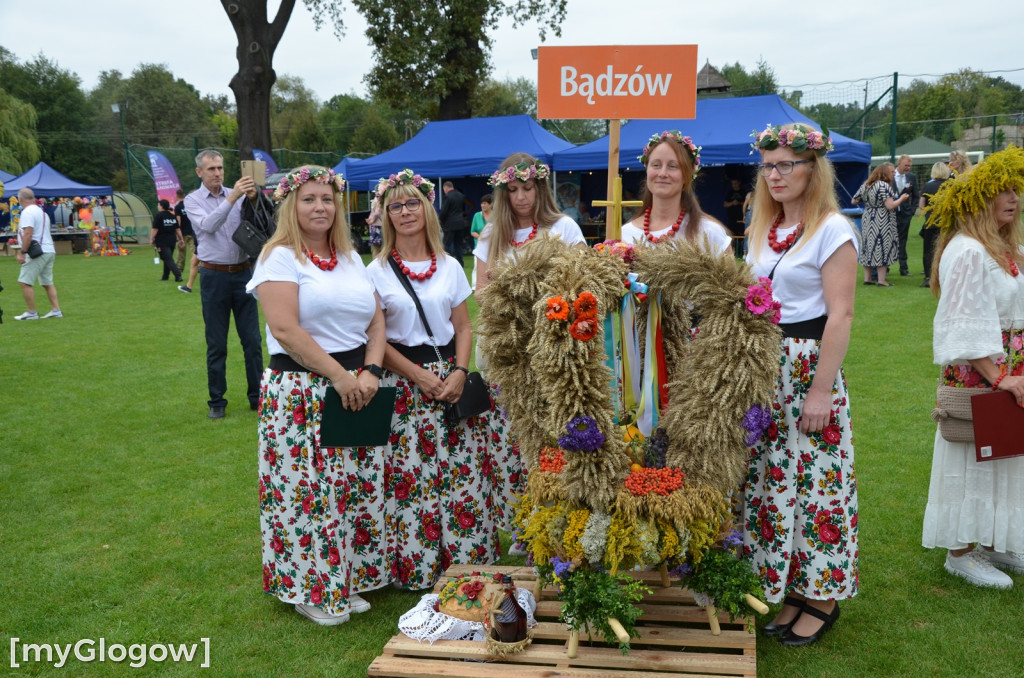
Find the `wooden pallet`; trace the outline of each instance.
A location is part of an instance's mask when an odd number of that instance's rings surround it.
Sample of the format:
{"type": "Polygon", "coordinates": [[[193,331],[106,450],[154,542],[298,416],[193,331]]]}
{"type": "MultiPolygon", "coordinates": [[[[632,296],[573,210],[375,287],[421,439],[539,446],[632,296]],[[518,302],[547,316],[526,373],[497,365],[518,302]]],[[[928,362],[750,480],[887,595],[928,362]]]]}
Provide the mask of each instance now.
{"type": "MultiPolygon", "coordinates": [[[[638,638],[632,638],[630,653],[624,656],[616,646],[582,636],[577,657],[570,660],[567,655],[568,628],[558,619],[561,607],[553,587],[544,588],[538,602],[533,643],[524,652],[499,659],[489,657],[485,643],[469,641],[437,641],[432,645],[412,639],[400,633],[392,638],[368,669],[368,676],[420,678],[438,677],[493,678],[512,676],[517,678],[622,676],[628,678],[686,676],[756,676],[756,637],[746,630],[746,619],[730,622],[727,615],[720,613],[721,635],[711,635],[704,609],[695,604],[692,593],[677,587],[662,589],[659,573],[633,573],[647,583],[653,593],[645,597],[639,606],[643,612],[637,623],[638,638]]],[[[536,579],[532,567],[454,566],[445,573],[452,576],[477,571],[485,574],[508,573],[518,586],[532,587],[536,579]]],[[[437,590],[448,580],[442,577],[437,590]]]]}

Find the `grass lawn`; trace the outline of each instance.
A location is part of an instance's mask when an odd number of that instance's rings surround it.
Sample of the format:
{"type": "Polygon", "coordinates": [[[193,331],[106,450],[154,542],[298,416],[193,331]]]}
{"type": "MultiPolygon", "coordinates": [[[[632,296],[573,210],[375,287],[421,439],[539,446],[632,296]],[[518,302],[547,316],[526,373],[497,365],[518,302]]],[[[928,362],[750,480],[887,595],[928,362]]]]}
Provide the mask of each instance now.
{"type": "MultiPolygon", "coordinates": [[[[149,248],[115,258],[58,257],[55,274],[65,319],[15,322],[22,309],[15,258],[0,258],[3,367],[0,371],[0,409],[5,415],[0,442],[0,634],[4,645],[2,666],[9,667],[12,636],[24,643],[74,643],[82,639],[119,643],[195,643],[209,637],[212,676],[361,676],[396,628],[396,620],[419,596],[389,589],[366,594],[374,609],[337,628],[315,626],[261,591],[260,539],[257,514],[256,417],[247,407],[241,351],[233,332],[229,341],[227,417],[218,421],[207,420],[204,340],[199,294],[180,294],[172,282],[161,282],[149,248]]],[[[936,301],[920,286],[920,240],[911,226],[911,278],[892,277],[893,289],[857,286],[856,318],[845,370],[851,393],[860,494],[861,593],[843,606],[842,619],[820,644],[790,651],[772,640],[758,639],[759,676],[1024,676],[1020,640],[1024,614],[1020,591],[981,590],[944,573],[944,552],[921,549],[920,531],[928,484],[934,426],[929,418],[938,368],[931,364],[931,323],[936,301]]],[[[127,661],[86,664],[70,659],[66,675],[125,675],[127,661]]],[[[198,673],[195,664],[150,663],[136,672],[198,673]]],[[[23,675],[49,674],[54,667],[29,663],[18,670],[23,675]]],[[[50,309],[39,291],[40,314],[50,309]]]]}

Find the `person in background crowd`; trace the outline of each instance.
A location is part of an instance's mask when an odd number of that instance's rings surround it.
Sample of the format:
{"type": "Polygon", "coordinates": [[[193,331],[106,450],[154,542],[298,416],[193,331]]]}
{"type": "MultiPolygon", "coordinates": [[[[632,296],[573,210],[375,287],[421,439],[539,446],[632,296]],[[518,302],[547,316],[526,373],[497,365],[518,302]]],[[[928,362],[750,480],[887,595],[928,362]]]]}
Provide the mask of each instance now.
{"type": "Polygon", "coordinates": [[[440,220],[444,234],[444,242],[446,251],[457,259],[460,265],[463,265],[462,241],[464,237],[465,225],[465,220],[463,212],[464,195],[456,189],[451,181],[445,181],[442,186],[444,194],[440,212],[440,220]]]}
{"type": "Polygon", "coordinates": [[[226,376],[227,336],[231,315],[242,345],[247,383],[247,396],[251,410],[257,410],[262,368],[262,343],[259,328],[257,301],[244,290],[252,275],[252,263],[231,238],[241,220],[242,197],[255,201],[258,191],[252,176],[243,176],[229,192],[223,185],[224,170],[222,154],[209,148],[196,155],[196,172],[203,185],[185,198],[185,210],[191,220],[197,239],[197,252],[201,254],[200,267],[201,296],[206,332],[209,418],[217,419],[225,417],[227,383],[226,376]]]}
{"type": "MultiPolygon", "coordinates": [[[[1024,151],[1013,146],[988,156],[972,170],[944,183],[930,201],[929,218],[940,233],[930,286],[938,301],[933,326],[933,359],[940,367],[943,386],[1011,392],[1019,407],[1024,405],[1024,278],[1020,192],[1024,189],[1024,151]]],[[[1024,575],[1024,456],[977,462],[975,442],[949,442],[936,430],[928,495],[923,524],[922,546],[946,549],[945,570],[979,587],[1011,588],[1014,582],[1003,570],[1024,575]]]]}
{"type": "Polygon", "coordinates": [[[160,209],[153,218],[151,234],[151,242],[157,250],[159,256],[163,263],[163,272],[161,280],[165,281],[169,279],[169,274],[173,273],[176,282],[182,282],[181,271],[175,262],[173,253],[176,245],[183,246],[183,241],[177,218],[171,211],[171,206],[168,200],[162,198],[159,202],[160,209]]]}
{"type": "MultiPolygon", "coordinates": [[[[474,242],[474,247],[485,227],[491,223],[492,218],[493,196],[490,192],[481,197],[480,207],[480,211],[474,214],[471,224],[470,232],[474,242]]],[[[475,291],[477,270],[477,261],[474,256],[474,262],[473,271],[470,279],[472,291],[475,291]]]]}
{"type": "Polygon", "coordinates": [[[874,169],[852,198],[852,203],[864,203],[859,261],[864,271],[864,284],[888,288],[893,286],[887,280],[888,267],[898,259],[898,235],[895,210],[910,199],[910,192],[897,196],[892,187],[894,169],[892,163],[883,163],[874,169]],[[873,272],[877,279],[877,284],[873,279],[873,272]]]}
{"type": "Polygon", "coordinates": [[[738,256],[742,256],[743,244],[742,237],[745,231],[744,212],[745,193],[742,188],[742,180],[733,177],[730,181],[730,189],[727,193],[724,203],[727,214],[726,226],[732,236],[734,253],[738,256]]]}
{"type": "Polygon", "coordinates": [[[361,411],[377,392],[385,346],[383,317],[361,259],[352,246],[341,197],[345,187],[344,179],[325,167],[303,166],[286,175],[273,194],[279,204],[277,227],[258,258],[247,291],[257,296],[267,321],[267,343],[271,358],[261,383],[259,426],[259,485],[264,591],[295,607],[296,611],[319,625],[336,625],[348,621],[350,613],[367,612],[371,605],[357,594],[357,561],[368,556],[383,564],[383,548],[357,555],[360,544],[357,525],[368,503],[377,504],[376,517],[383,523],[383,486],[369,481],[371,471],[383,477],[383,448],[325,448],[320,446],[320,427],[325,393],[335,388],[345,409],[361,411]]]}
{"type": "Polygon", "coordinates": [[[930,287],[935,246],[939,236],[939,229],[935,227],[933,218],[927,212],[930,201],[939,188],[950,176],[950,169],[945,163],[935,162],[931,169],[931,180],[923,186],[919,203],[919,208],[925,212],[925,218],[924,223],[919,233],[924,240],[923,253],[923,262],[924,280],[920,287],[930,287]]]}
{"type": "Polygon", "coordinates": [[[858,500],[849,401],[842,365],[848,346],[853,315],[858,238],[852,223],[839,212],[833,165],[825,156],[833,147],[831,139],[808,125],[796,123],[780,127],[770,126],[756,135],[755,146],[761,154],[747,260],[754,276],[771,278],[774,298],[781,303],[782,362],[770,427],[751,453],[744,493],[744,553],[761,579],[768,603],[784,602],[780,612],[761,632],[793,647],[816,643],[840,617],[839,601],[855,597],[859,587],[858,500]]]}
{"type": "Polygon", "coordinates": [[[970,158],[964,151],[958,150],[953,150],[949,156],[949,167],[951,171],[950,176],[953,178],[968,172],[972,169],[972,164],[970,158]]]}
{"type": "Polygon", "coordinates": [[[22,206],[18,230],[18,239],[21,248],[16,256],[21,268],[18,279],[26,305],[26,311],[22,314],[15,316],[15,320],[34,320],[40,318],[35,303],[34,283],[38,281],[46,293],[52,309],[41,318],[59,318],[63,317],[53,279],[53,266],[56,255],[50,228],[49,218],[35,202],[34,192],[28,188],[22,188],[18,193],[18,200],[22,206]],[[34,259],[26,254],[34,240],[41,246],[42,254],[34,259]]]}
{"type": "Polygon", "coordinates": [[[177,249],[175,261],[179,269],[184,272],[186,261],[191,262],[190,266],[198,269],[198,259],[189,256],[189,249],[191,249],[193,257],[195,252],[195,235],[190,221],[184,207],[184,190],[178,189],[176,193],[176,202],[174,206],[174,214],[178,221],[183,240],[183,246],[177,249]]]}
{"type": "Polygon", "coordinates": [[[623,225],[621,240],[637,244],[654,244],[674,237],[680,232],[690,242],[700,244],[706,238],[712,250],[720,254],[728,251],[733,244],[729,233],[718,221],[705,214],[701,208],[694,189],[694,180],[699,169],[700,150],[689,136],[684,136],[678,131],[672,130],[652,135],[639,159],[646,168],[646,180],[642,193],[643,211],[641,216],[623,225]]]}
{"type": "Polygon", "coordinates": [[[375,194],[384,214],[382,251],[367,268],[384,310],[388,344],[384,360],[385,374],[381,384],[398,387],[389,458],[392,480],[388,487],[387,544],[393,582],[398,588],[419,589],[429,588],[451,564],[490,564],[500,556],[499,529],[510,527],[512,495],[523,491],[520,459],[508,442],[508,424],[495,406],[481,415],[454,422],[445,419],[445,405],[461,398],[472,350],[472,331],[467,302],[471,292],[462,266],[443,251],[441,226],[433,209],[433,184],[407,169],[380,181],[375,194]],[[398,276],[406,278],[419,299],[434,337],[429,336],[414,302],[398,276]]]}
{"type": "Polygon", "coordinates": [[[902,155],[898,160],[895,170],[893,182],[894,189],[897,195],[907,194],[911,196],[896,209],[897,234],[898,242],[898,258],[900,270],[900,276],[910,276],[906,248],[909,232],[909,227],[917,208],[920,195],[917,186],[917,179],[912,170],[912,160],[909,155],[902,155]]]}

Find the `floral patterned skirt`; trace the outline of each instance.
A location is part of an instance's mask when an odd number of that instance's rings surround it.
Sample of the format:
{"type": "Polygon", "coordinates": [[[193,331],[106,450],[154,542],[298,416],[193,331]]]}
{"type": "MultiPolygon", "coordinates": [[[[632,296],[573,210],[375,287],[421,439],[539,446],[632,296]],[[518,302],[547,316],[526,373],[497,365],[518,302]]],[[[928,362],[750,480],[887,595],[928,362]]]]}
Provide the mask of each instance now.
{"type": "Polygon", "coordinates": [[[266,370],[262,377],[259,412],[259,496],[264,590],[287,603],[313,604],[336,616],[349,611],[348,593],[371,589],[387,583],[381,539],[383,524],[383,446],[372,448],[320,448],[319,439],[322,400],[329,381],[315,373],[266,370]]]}
{"type": "Polygon", "coordinates": [[[744,491],[744,553],[761,579],[768,602],[780,602],[788,592],[796,592],[810,599],[848,599],[857,594],[859,582],[858,505],[848,393],[841,369],[832,388],[832,421],[822,432],[802,434],[797,428],[804,398],[813,380],[820,343],[814,339],[783,339],[783,357],[770,426],[751,453],[744,491]]]}
{"type": "MultiPolygon", "coordinates": [[[[493,403],[490,412],[450,425],[444,420],[443,403],[426,400],[415,384],[387,371],[381,385],[399,387],[386,464],[386,552],[394,585],[413,590],[430,587],[450,564],[489,564],[500,556],[498,529],[510,529],[512,514],[510,503],[513,495],[524,492],[525,480],[517,448],[510,442],[507,419],[493,403]]],[[[454,363],[427,362],[423,367],[439,375],[447,374],[454,363]]]]}
{"type": "MultiPolygon", "coordinates": [[[[1024,551],[1024,456],[977,463],[974,443],[956,443],[947,441],[936,431],[929,490],[923,525],[922,545],[927,548],[960,549],[976,542],[999,551],[1024,551]]],[[[990,385],[970,364],[949,364],[942,367],[942,383],[946,386],[989,389],[990,385]]],[[[1008,374],[1020,376],[1024,370],[1024,329],[1002,332],[1005,356],[996,362],[1007,363],[1008,374]]]]}

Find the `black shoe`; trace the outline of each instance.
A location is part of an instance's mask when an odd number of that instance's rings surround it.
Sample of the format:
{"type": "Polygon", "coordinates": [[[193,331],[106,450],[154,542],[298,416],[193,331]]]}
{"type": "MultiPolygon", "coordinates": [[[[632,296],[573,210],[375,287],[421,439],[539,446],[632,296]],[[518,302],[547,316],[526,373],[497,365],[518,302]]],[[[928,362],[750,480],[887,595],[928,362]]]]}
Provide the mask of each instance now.
{"type": "Polygon", "coordinates": [[[900,275],[904,277],[908,277],[912,274],[909,273],[909,271],[900,271],[900,275]]]}
{"type": "Polygon", "coordinates": [[[210,406],[209,411],[208,417],[211,419],[219,419],[225,417],[225,406],[210,406]]]}
{"type": "Polygon", "coordinates": [[[832,613],[827,614],[809,605],[804,606],[802,614],[809,614],[822,620],[823,624],[816,632],[809,636],[800,636],[788,630],[785,635],[780,638],[780,642],[787,647],[797,647],[809,645],[817,642],[834,624],[840,614],[838,603],[836,600],[832,613]]]}
{"type": "Polygon", "coordinates": [[[800,616],[806,606],[806,599],[798,599],[787,596],[784,601],[784,606],[789,606],[796,607],[799,611],[797,615],[789,623],[783,624],[777,624],[771,622],[762,628],[762,634],[767,637],[775,637],[785,635],[800,616]]]}
{"type": "Polygon", "coordinates": [[[926,279],[921,283],[920,287],[925,288],[930,287],[930,280],[926,279]]]}
{"type": "Polygon", "coordinates": [[[250,409],[254,411],[258,409],[259,403],[258,399],[254,400],[250,399],[249,403],[250,405],[250,409]]]}

